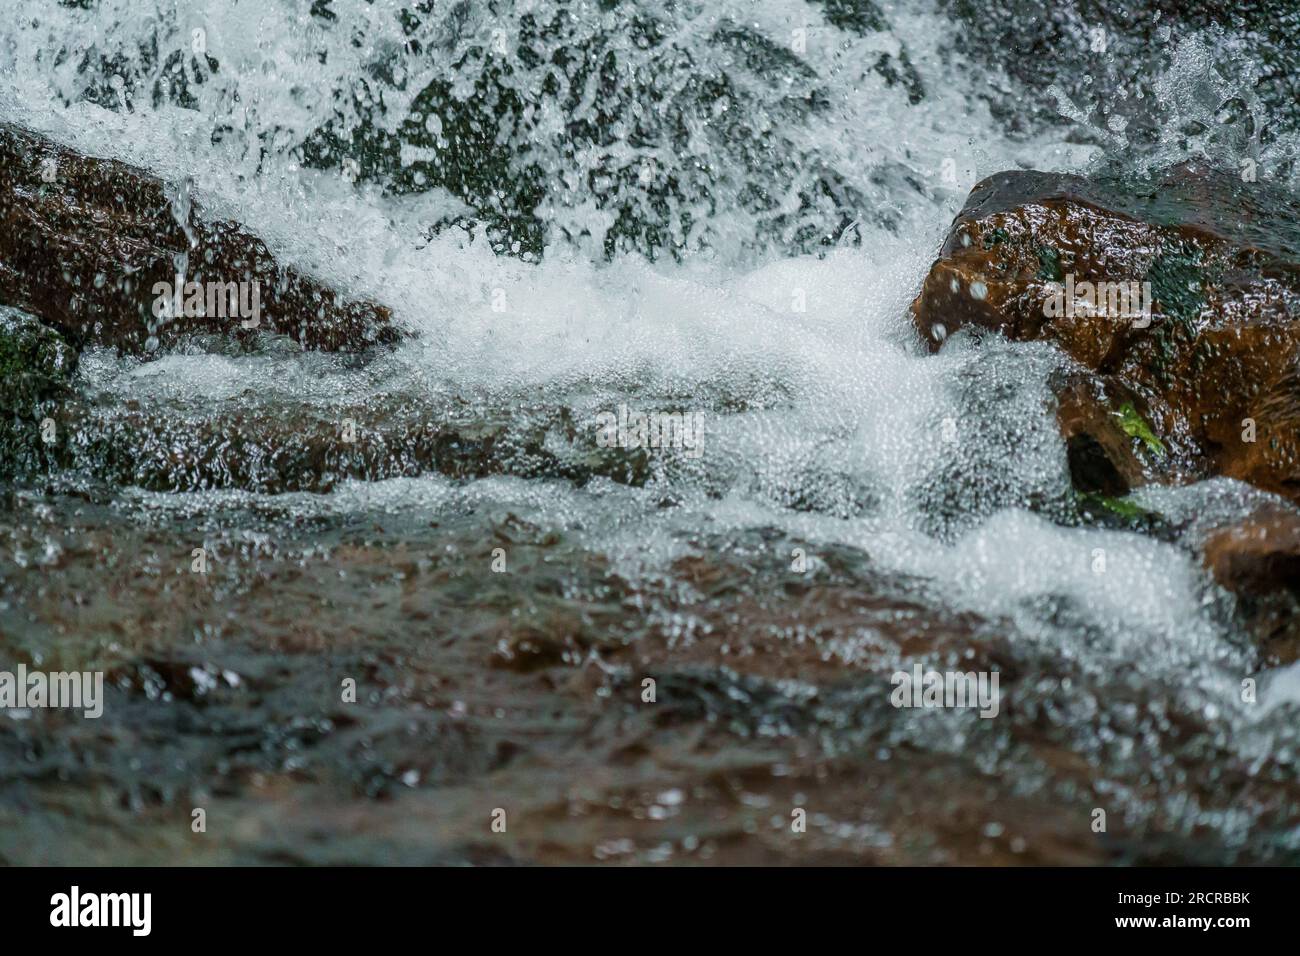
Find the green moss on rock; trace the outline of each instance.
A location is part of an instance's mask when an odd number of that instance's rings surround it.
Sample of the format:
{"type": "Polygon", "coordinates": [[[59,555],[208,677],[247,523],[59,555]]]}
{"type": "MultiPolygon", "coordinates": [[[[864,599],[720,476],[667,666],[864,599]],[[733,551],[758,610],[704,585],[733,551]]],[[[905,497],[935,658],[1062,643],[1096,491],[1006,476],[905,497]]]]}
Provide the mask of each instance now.
{"type": "Polygon", "coordinates": [[[1113,497],[1095,493],[1077,495],[1076,502],[1079,518],[1083,523],[1112,529],[1159,533],[1168,526],[1165,517],[1159,513],[1142,507],[1127,497],[1113,497]]]}
{"type": "Polygon", "coordinates": [[[1117,417],[1124,432],[1131,437],[1139,439],[1150,451],[1160,457],[1164,457],[1167,453],[1165,446],[1155,434],[1148,423],[1131,403],[1125,403],[1113,414],[1117,417]]]}

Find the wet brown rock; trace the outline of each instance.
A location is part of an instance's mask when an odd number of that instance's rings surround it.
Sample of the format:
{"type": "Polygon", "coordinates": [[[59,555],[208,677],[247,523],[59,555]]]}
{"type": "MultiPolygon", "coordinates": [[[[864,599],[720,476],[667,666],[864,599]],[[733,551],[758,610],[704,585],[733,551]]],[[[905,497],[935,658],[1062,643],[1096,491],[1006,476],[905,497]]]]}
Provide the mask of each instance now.
{"type": "Polygon", "coordinates": [[[58,329],[77,345],[100,344],[135,353],[146,349],[154,337],[162,344],[183,332],[204,331],[248,336],[239,316],[181,316],[163,321],[154,315],[155,283],[176,281],[178,257],[188,253],[184,281],[232,283],[257,280],[260,304],[257,329],[286,334],[310,349],[357,350],[398,338],[388,308],[371,303],[346,301],[333,289],[276,261],[264,243],[241,224],[203,216],[199,202],[187,201],[180,188],[124,163],[85,156],[17,126],[0,123],[0,303],[22,308],[58,329]]]}
{"type": "Polygon", "coordinates": [[[1143,477],[1177,481],[1224,474],[1295,499],[1300,498],[1300,371],[1300,208],[1278,189],[1186,163],[1146,181],[1124,182],[1027,171],[999,173],[975,186],[912,307],[915,324],[932,352],[963,326],[995,331],[1016,340],[1051,340],[1094,376],[1093,398],[1105,395],[1110,403],[1090,411],[1080,406],[1080,391],[1062,395],[1061,421],[1068,441],[1082,430],[1073,457],[1093,461],[1094,479],[1115,489],[1137,478],[1119,443],[1080,423],[1122,411],[1112,396],[1129,395],[1129,439],[1148,427],[1153,441],[1142,441],[1154,453],[1142,462],[1143,477]],[[1097,292],[1097,283],[1108,283],[1110,295],[1091,298],[1092,308],[1065,309],[1067,288],[1077,297],[1097,292]],[[1134,293],[1127,309],[1119,290],[1134,293]],[[1144,293],[1149,301],[1149,316],[1141,313],[1144,293]]]}

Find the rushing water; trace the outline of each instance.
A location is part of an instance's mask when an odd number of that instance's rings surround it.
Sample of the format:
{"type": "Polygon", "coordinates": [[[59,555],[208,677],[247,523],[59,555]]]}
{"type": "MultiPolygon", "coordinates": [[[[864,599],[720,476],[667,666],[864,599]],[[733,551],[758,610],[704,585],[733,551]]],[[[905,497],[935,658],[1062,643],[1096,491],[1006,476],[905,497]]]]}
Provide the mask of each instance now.
{"type": "MultiPolygon", "coordinates": [[[[1201,151],[1291,174],[1290,118],[1257,96],[1251,47],[1220,31],[1170,30],[1139,92],[1119,45],[1082,62],[1106,65],[1085,104],[1065,56],[1056,86],[1035,89],[973,54],[950,5],[721,0],[690,2],[405,3],[13,1],[0,35],[0,115],[86,151],[135,163],[194,191],[208,210],[246,222],[280,255],[349,292],[387,304],[412,337],[389,351],[361,357],[308,354],[267,338],[251,351],[202,340],[144,359],[85,353],[78,383],[100,414],[52,498],[25,490],[10,503],[2,626],[11,651],[119,668],[124,712],[161,740],[170,725],[142,708],[133,656],[178,638],[144,617],[175,615],[176,629],[264,689],[266,712],[287,721],[301,688],[329,682],[301,661],[280,685],[246,643],[316,624],[328,645],[369,613],[399,641],[385,678],[411,700],[452,707],[399,663],[420,657],[421,628],[460,630],[510,648],[516,625],[586,634],[561,659],[573,667],[595,649],[634,678],[646,661],[770,682],[781,708],[746,683],[702,704],[710,719],[812,741],[821,758],[902,750],[963,757],[952,769],[897,767],[937,786],[996,786],[1006,808],[1029,793],[1072,807],[1085,844],[1089,807],[1109,806],[1133,834],[1126,858],[1194,857],[1190,841],[1209,832],[1207,859],[1295,856],[1296,674],[1260,672],[1227,595],[1212,585],[1195,555],[1198,528],[1264,497],[1230,481],[1142,492],[1140,502],[1163,515],[1159,534],[1090,524],[1077,516],[1046,380],[1063,361],[1051,348],[957,338],[931,358],[915,342],[906,311],[951,219],[976,179],[1008,167],[1077,171],[1120,162],[1134,171],[1201,151]],[[884,676],[919,653],[924,661],[994,661],[1004,672],[1010,724],[887,711],[884,676]],[[596,421],[621,408],[698,415],[700,453],[651,451],[630,475],[597,467],[596,421]],[[430,421],[524,449],[468,470],[412,466],[406,447],[430,421]],[[313,428],[332,435],[348,421],[379,447],[360,471],[274,455],[313,428]],[[202,615],[168,574],[197,541],[212,549],[227,576],[202,615]],[[440,596],[434,626],[408,614],[411,584],[440,596]],[[241,469],[221,462],[237,434],[267,453],[241,469]],[[877,593],[896,603],[882,610],[840,606],[841,596],[877,593]],[[500,544],[515,576],[505,589],[485,569],[500,544]],[[132,614],[128,566],[138,565],[148,614],[132,614]],[[313,589],[288,585],[285,570],[325,565],[313,589]],[[818,591],[809,599],[789,579],[803,557],[818,591]],[[1260,680],[1260,704],[1241,702],[1242,678],[1260,680]],[[802,703],[801,680],[821,690],[817,708],[802,703]],[[934,628],[947,634],[919,650],[908,642],[934,628]],[[344,581],[354,560],[372,583],[344,581]]],[[[215,779],[242,770],[330,775],[292,746],[264,741],[254,762],[141,743],[139,755],[87,758],[139,811],[139,767],[159,773],[162,805],[224,789],[215,779]]],[[[898,845],[899,828],[861,826],[826,836],[831,850],[898,845]]],[[[358,778],[434,784],[440,771],[381,757],[358,778]]],[[[1010,824],[944,807],[921,815],[987,837],[1010,824]]],[[[976,859],[931,836],[899,859],[976,859]]],[[[626,854],[612,828],[590,837],[600,859],[626,854]]],[[[542,772],[508,783],[521,794],[553,785],[542,772]]],[[[880,805],[925,802],[896,781],[880,805]]],[[[481,770],[470,745],[448,780],[481,770]]],[[[78,781],[89,771],[71,758],[53,779],[78,781]]],[[[550,756],[598,770],[614,757],[550,756]]],[[[1088,859],[1034,845],[1038,860],[1088,859]]]]}

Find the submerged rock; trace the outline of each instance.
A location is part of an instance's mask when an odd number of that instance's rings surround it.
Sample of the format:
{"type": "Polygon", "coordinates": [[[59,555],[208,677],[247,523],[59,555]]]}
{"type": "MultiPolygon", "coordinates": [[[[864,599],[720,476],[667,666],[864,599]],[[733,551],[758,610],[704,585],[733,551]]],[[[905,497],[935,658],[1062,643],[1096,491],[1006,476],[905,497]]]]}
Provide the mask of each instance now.
{"type": "Polygon", "coordinates": [[[995,331],[1017,340],[1053,341],[1080,366],[1079,376],[1059,391],[1061,424],[1070,446],[1072,475],[1082,490],[1114,494],[1147,480],[1183,481],[1224,474],[1294,499],[1300,498],[1300,369],[1300,207],[1280,190],[1186,163],[1147,181],[1129,182],[1025,171],[999,173],[975,186],[911,308],[916,326],[933,352],[963,326],[995,331]]]}
{"type": "Polygon", "coordinates": [[[10,123],[0,126],[0,302],[20,307],[53,326],[78,347],[97,344],[135,353],[169,342],[184,332],[207,331],[242,336],[261,330],[286,334],[310,349],[357,350],[398,338],[388,309],[369,302],[347,302],[335,290],[276,261],[264,243],[238,223],[204,217],[185,186],[172,187],[148,173],[119,162],[85,156],[10,123]],[[178,274],[184,275],[180,302],[159,289],[166,283],[174,293],[178,274]],[[190,291],[202,288],[198,299],[190,291]]]}

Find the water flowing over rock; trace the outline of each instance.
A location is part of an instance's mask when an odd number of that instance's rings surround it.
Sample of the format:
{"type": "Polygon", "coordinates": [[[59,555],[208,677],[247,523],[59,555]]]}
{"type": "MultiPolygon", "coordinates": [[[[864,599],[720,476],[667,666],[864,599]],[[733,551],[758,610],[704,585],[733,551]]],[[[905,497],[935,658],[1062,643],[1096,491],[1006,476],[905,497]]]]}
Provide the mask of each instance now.
{"type": "MultiPolygon", "coordinates": [[[[1214,475],[1233,477],[1297,501],[1300,497],[1300,223],[1295,202],[1278,190],[1203,167],[1180,165],[1149,181],[1125,182],[1028,172],[1000,173],[975,186],[912,306],[914,323],[932,352],[963,331],[996,332],[1016,340],[1053,342],[1073,360],[1074,367],[1056,377],[1057,419],[1065,440],[1072,484],[1086,496],[1119,497],[1150,481],[1192,481],[1214,475]]],[[[1238,595],[1240,620],[1269,658],[1287,662],[1297,653],[1295,574],[1300,555],[1295,509],[1265,507],[1208,535],[1202,545],[1204,561],[1219,583],[1238,595]]]]}
{"type": "Polygon", "coordinates": [[[185,333],[200,331],[246,336],[256,329],[285,334],[310,349],[355,350],[397,340],[388,309],[371,303],[345,301],[332,289],[275,260],[266,245],[239,223],[205,218],[187,183],[171,186],[148,173],[119,162],[85,156],[12,124],[0,124],[0,302],[20,307],[57,328],[76,346],[107,345],[128,352],[153,350],[185,333]]]}
{"type": "Polygon", "coordinates": [[[366,406],[329,408],[270,408],[253,400],[229,409],[156,407],[112,396],[98,401],[72,396],[49,410],[54,437],[44,448],[41,464],[50,474],[64,470],[83,478],[168,492],[226,489],[265,494],[297,492],[326,493],[346,481],[379,481],[430,474],[464,480],[499,475],[566,480],[581,486],[598,477],[633,486],[644,485],[650,472],[649,455],[597,447],[592,430],[579,428],[570,409],[467,416],[455,405],[408,400],[373,402],[366,406]]]}

